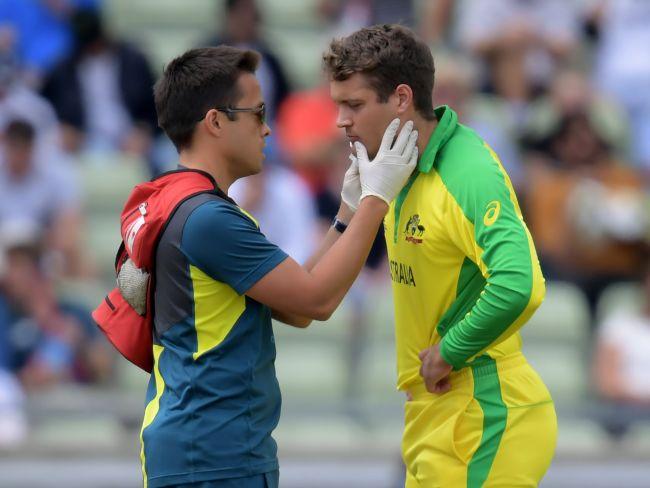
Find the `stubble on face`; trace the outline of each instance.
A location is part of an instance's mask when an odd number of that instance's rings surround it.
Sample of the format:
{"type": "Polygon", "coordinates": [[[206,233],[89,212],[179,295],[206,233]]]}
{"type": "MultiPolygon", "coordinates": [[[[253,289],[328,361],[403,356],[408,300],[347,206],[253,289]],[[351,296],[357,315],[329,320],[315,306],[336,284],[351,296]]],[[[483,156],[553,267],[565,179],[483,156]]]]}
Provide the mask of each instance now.
{"type": "MultiPolygon", "coordinates": [[[[239,155],[238,160],[241,165],[241,177],[259,173],[262,169],[264,157],[265,137],[271,133],[266,134],[266,129],[261,125],[257,115],[247,112],[237,113],[233,128],[238,136],[233,141],[234,149],[239,155]]],[[[263,102],[260,84],[256,77],[251,73],[242,73],[237,82],[242,95],[237,103],[237,107],[246,108],[259,107],[263,102]]]]}
{"type": "Polygon", "coordinates": [[[379,149],[384,132],[390,121],[396,117],[396,113],[392,105],[386,102],[380,102],[376,91],[372,88],[363,74],[358,73],[345,80],[340,81],[332,80],[330,84],[330,95],[339,108],[338,125],[345,130],[349,142],[353,145],[356,141],[363,143],[371,160],[375,157],[379,149]]]}

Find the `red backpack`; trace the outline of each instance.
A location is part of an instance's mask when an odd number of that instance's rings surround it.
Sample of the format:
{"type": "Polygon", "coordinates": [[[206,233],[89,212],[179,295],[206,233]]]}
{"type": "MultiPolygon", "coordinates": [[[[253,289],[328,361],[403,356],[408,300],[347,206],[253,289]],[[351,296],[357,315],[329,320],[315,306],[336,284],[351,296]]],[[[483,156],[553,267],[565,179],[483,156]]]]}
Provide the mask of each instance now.
{"type": "Polygon", "coordinates": [[[92,313],[93,319],[109,340],[124,357],[147,372],[151,372],[153,365],[153,309],[155,282],[155,257],[158,244],[167,225],[180,205],[189,198],[205,192],[215,193],[223,198],[229,199],[218,187],[211,175],[199,170],[182,169],[165,173],[148,182],[137,185],[130,194],[121,215],[121,231],[122,241],[116,256],[115,264],[118,286],[112,290],[92,313]]]}

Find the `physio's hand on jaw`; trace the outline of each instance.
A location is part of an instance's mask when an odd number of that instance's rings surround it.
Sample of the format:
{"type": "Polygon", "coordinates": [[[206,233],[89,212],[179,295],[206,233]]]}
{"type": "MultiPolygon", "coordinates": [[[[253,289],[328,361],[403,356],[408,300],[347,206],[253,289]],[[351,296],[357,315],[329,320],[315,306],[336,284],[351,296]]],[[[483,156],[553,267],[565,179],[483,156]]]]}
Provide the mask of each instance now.
{"type": "Polygon", "coordinates": [[[416,166],[418,157],[417,141],[418,133],[414,130],[412,121],[406,121],[393,145],[393,141],[400,123],[399,119],[394,119],[389,125],[385,132],[379,149],[374,159],[370,162],[365,146],[361,143],[356,141],[355,146],[360,175],[361,191],[360,201],[369,196],[375,196],[383,200],[388,204],[395,198],[406,182],[416,166]]]}
{"type": "Polygon", "coordinates": [[[359,170],[358,159],[352,153],[350,156],[351,163],[344,176],[341,194],[341,199],[349,208],[353,212],[357,211],[361,196],[361,186],[359,170]]]}

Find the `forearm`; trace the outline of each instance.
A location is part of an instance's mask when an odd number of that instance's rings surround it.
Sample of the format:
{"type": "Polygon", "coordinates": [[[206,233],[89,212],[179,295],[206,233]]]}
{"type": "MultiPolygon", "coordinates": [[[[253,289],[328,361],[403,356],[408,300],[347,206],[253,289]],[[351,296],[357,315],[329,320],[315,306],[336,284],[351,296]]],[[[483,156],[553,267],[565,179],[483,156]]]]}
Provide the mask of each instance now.
{"type": "MultiPolygon", "coordinates": [[[[337,241],[342,234],[332,227],[330,227],[317,251],[307,260],[303,267],[308,271],[312,271],[322,258],[337,241]]],[[[337,214],[337,219],[348,225],[351,221],[354,214],[348,209],[346,205],[342,203],[338,213],[337,214]]]]}
{"type": "Polygon", "coordinates": [[[543,281],[527,291],[520,290],[513,286],[504,286],[500,284],[488,281],[476,302],[467,315],[457,323],[446,333],[441,342],[441,356],[456,369],[462,368],[466,363],[492,346],[501,342],[517,331],[532,315],[541,303],[544,295],[543,281]]]}
{"type": "Polygon", "coordinates": [[[376,197],[369,197],[364,199],[347,229],[321,258],[310,272],[318,286],[318,293],[324,304],[326,314],[330,314],[336,309],[362,269],[369,253],[378,230],[388,209],[387,204],[376,197]]]}
{"type": "MultiPolygon", "coordinates": [[[[332,225],[328,230],[316,252],[307,260],[303,266],[307,271],[311,271],[318,263],[321,259],[337,241],[341,235],[332,225]]],[[[286,324],[303,328],[308,326],[312,323],[312,318],[302,315],[289,312],[285,310],[274,309],[272,312],[273,318],[286,324]]],[[[336,218],[346,224],[351,221],[353,214],[346,205],[342,203],[336,218]]]]}
{"type": "Polygon", "coordinates": [[[329,235],[325,247],[335,238],[335,242],[322,254],[310,272],[290,258],[285,259],[270,272],[254,284],[246,293],[250,297],[268,306],[275,311],[275,317],[292,325],[306,326],[310,319],[327,320],[340,303],[364,265],[379,227],[388,209],[388,205],[380,199],[371,196],[364,199],[351,222],[343,234],[337,238],[334,234],[329,235]]]}

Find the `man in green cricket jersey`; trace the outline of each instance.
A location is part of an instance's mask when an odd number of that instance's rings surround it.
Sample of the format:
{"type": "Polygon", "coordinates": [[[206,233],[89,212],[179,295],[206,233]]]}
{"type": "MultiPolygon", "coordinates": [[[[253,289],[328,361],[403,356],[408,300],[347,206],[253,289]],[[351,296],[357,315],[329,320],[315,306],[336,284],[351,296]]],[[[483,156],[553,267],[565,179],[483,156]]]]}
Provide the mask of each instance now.
{"type": "MultiPolygon", "coordinates": [[[[447,106],[432,108],[434,67],[430,49],[409,30],[395,25],[381,25],[359,30],[347,37],[333,41],[323,59],[330,78],[331,95],[339,108],[338,122],[354,146],[359,162],[375,156],[385,124],[393,118],[413,120],[418,131],[419,162],[416,170],[390,207],[384,222],[395,306],[398,380],[397,387],[407,393],[403,454],[407,470],[407,488],[475,486],[522,487],[536,486],[550,465],[555,450],[557,425],[553,402],[545,385],[523,356],[519,331],[541,303],[546,289],[531,236],[523,220],[513,187],[496,154],[473,130],[459,123],[456,113],[447,106]]],[[[342,198],[354,208],[357,196],[348,184],[342,198]]],[[[355,178],[354,161],[345,179],[355,178]]]]}

